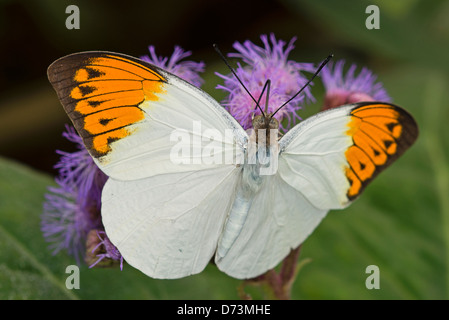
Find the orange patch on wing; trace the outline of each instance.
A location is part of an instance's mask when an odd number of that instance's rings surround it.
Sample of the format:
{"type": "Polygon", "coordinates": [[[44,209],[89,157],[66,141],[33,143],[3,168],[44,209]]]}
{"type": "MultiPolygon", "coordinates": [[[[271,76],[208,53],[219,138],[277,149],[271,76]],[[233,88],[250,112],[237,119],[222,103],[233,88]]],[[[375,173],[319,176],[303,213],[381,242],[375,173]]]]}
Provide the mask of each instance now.
{"type": "Polygon", "coordinates": [[[82,82],[91,81],[92,79],[99,80],[112,80],[119,79],[136,80],[141,81],[145,79],[143,77],[136,74],[131,73],[126,70],[117,69],[111,66],[94,66],[90,65],[78,70],[75,74],[74,80],[78,82],[82,82]]]}
{"type": "Polygon", "coordinates": [[[67,111],[71,117],[89,149],[94,156],[99,157],[111,151],[110,144],[114,141],[124,138],[132,133],[127,127],[145,119],[145,114],[139,106],[145,101],[158,101],[159,95],[164,92],[163,84],[166,79],[154,70],[136,61],[117,55],[102,54],[104,55],[89,57],[79,62],[79,66],[71,74],[72,85],[68,93],[70,99],[67,103],[67,111]]]}
{"type": "Polygon", "coordinates": [[[143,81],[142,85],[142,89],[146,100],[150,100],[154,101],[158,99],[158,96],[154,95],[157,93],[163,93],[163,89],[160,82],[145,80],[147,81],[143,81]]]}
{"type": "Polygon", "coordinates": [[[107,93],[98,97],[94,97],[78,101],[76,105],[74,110],[84,115],[87,115],[96,112],[113,108],[124,106],[133,106],[138,105],[146,99],[142,90],[135,90],[133,91],[127,91],[121,92],[107,93]]]}
{"type": "Polygon", "coordinates": [[[390,155],[394,154],[396,150],[396,143],[394,137],[373,124],[367,122],[363,122],[360,127],[360,130],[372,139],[382,148],[390,155]]]}
{"type": "Polygon", "coordinates": [[[129,135],[130,134],[129,130],[128,130],[124,128],[121,128],[116,130],[102,134],[102,135],[95,136],[91,138],[93,148],[94,148],[97,152],[105,154],[112,150],[111,149],[110,144],[114,141],[121,139],[129,135]]]}
{"type": "Polygon", "coordinates": [[[362,122],[362,120],[356,117],[351,117],[351,119],[347,126],[348,126],[349,129],[346,132],[347,135],[352,137],[353,136],[359,131],[360,126],[362,122]]]}
{"type": "Polygon", "coordinates": [[[357,134],[353,135],[353,140],[355,145],[356,145],[364,151],[376,166],[384,165],[387,161],[388,157],[385,151],[372,139],[362,131],[359,131],[357,134]]]}
{"type": "Polygon", "coordinates": [[[347,167],[346,170],[346,176],[348,179],[350,183],[350,187],[347,193],[350,198],[352,198],[356,196],[360,193],[362,187],[362,183],[360,180],[355,174],[352,169],[347,167]]]}
{"type": "Polygon", "coordinates": [[[346,167],[345,172],[347,179],[351,183],[347,193],[348,199],[353,199],[363,190],[364,186],[382,170],[387,165],[398,156],[398,144],[403,143],[402,136],[404,131],[404,127],[400,120],[401,110],[391,105],[376,104],[368,105],[354,108],[352,112],[346,133],[352,138],[354,144],[346,150],[345,155],[349,167],[346,167]]]}
{"type": "Polygon", "coordinates": [[[83,84],[74,88],[71,93],[71,97],[77,100],[97,96],[113,92],[119,92],[137,90],[142,90],[142,84],[140,81],[126,80],[107,80],[105,81],[91,81],[83,84]]]}
{"type": "Polygon", "coordinates": [[[86,139],[90,139],[92,147],[95,151],[101,154],[105,154],[111,150],[110,144],[115,141],[124,138],[133,132],[127,127],[144,119],[144,113],[139,108],[133,107],[122,107],[120,108],[115,108],[91,114],[84,118],[85,123],[84,128],[91,135],[86,139]]]}
{"type": "Polygon", "coordinates": [[[400,137],[402,132],[402,126],[398,121],[397,119],[393,119],[384,117],[366,117],[368,118],[364,118],[364,121],[371,124],[384,131],[392,135],[396,139],[400,137]]]}
{"type": "Polygon", "coordinates": [[[123,107],[119,108],[114,108],[90,114],[84,118],[84,129],[93,135],[99,135],[106,132],[120,128],[128,126],[144,119],[144,112],[138,108],[134,107],[123,107]]]}
{"type": "Polygon", "coordinates": [[[354,115],[361,118],[374,117],[387,117],[391,118],[396,119],[398,118],[399,114],[397,111],[392,108],[385,108],[385,106],[381,105],[372,105],[368,106],[362,107],[354,111],[353,114],[354,115]]]}
{"type": "Polygon", "coordinates": [[[360,180],[364,181],[372,177],[376,167],[372,161],[364,151],[359,147],[354,145],[349,147],[345,153],[346,158],[350,166],[354,172],[360,180]]]}
{"type": "Polygon", "coordinates": [[[103,57],[93,58],[89,59],[88,65],[93,66],[105,66],[113,68],[119,71],[124,70],[128,73],[134,74],[139,76],[144,79],[158,81],[164,80],[164,78],[159,74],[147,68],[142,67],[142,65],[139,65],[133,61],[127,59],[122,57],[116,56],[107,55],[103,57]]]}

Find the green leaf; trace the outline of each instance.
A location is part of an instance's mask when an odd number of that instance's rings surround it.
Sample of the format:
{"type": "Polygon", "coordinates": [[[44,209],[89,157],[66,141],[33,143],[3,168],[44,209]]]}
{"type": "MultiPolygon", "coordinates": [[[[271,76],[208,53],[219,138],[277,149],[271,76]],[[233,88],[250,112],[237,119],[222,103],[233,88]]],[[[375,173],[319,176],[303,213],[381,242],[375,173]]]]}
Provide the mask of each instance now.
{"type": "MultiPolygon", "coordinates": [[[[41,235],[39,219],[46,187],[52,183],[48,177],[21,166],[0,158],[0,299],[38,299],[42,298],[51,299],[62,298],[77,299],[77,294],[66,289],[61,277],[64,272],[65,268],[58,273],[41,235]]],[[[65,261],[67,265],[68,260],[60,258],[59,262],[65,261]]]]}

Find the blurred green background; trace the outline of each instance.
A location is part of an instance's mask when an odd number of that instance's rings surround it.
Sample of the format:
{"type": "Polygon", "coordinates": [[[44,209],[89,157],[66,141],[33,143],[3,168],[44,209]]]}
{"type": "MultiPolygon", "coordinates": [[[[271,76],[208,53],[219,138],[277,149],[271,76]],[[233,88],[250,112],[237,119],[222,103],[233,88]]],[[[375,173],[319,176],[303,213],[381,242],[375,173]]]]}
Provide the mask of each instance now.
{"type": "MultiPolygon", "coordinates": [[[[448,299],[449,293],[449,133],[447,126],[449,118],[448,64],[449,42],[449,1],[400,0],[396,1],[321,1],[313,0],[205,1],[126,1],[119,5],[106,1],[9,1],[1,0],[0,6],[0,299],[236,299],[239,281],[228,277],[211,265],[201,274],[178,280],[152,280],[126,264],[124,270],[81,268],[81,290],[65,289],[65,268],[76,261],[63,253],[52,257],[40,232],[40,218],[44,193],[56,173],[53,168],[58,159],[55,149],[71,151],[75,148],[60,136],[69,121],[46,77],[46,69],[51,62],[66,54],[87,50],[109,50],[136,56],[147,54],[147,45],[155,45],[157,55],[170,55],[175,44],[193,52],[191,60],[206,62],[204,90],[220,101],[224,93],[214,89],[221,81],[213,72],[228,73],[212,47],[217,42],[225,53],[231,51],[233,42],[249,39],[260,45],[259,35],[274,32],[278,38],[288,41],[294,36],[299,37],[289,58],[301,62],[319,62],[331,52],[338,58],[371,68],[396,103],[412,113],[420,126],[420,136],[415,146],[368,187],[363,196],[349,208],[340,212],[332,212],[304,244],[300,259],[312,259],[302,269],[293,287],[292,299],[448,299]],[[65,8],[72,3],[80,8],[81,30],[67,30],[65,8]],[[380,7],[380,30],[369,30],[365,28],[366,8],[371,3],[380,7]],[[380,270],[380,290],[368,290],[365,286],[367,265],[377,265],[380,270]]],[[[318,80],[313,90],[318,102],[300,114],[305,118],[319,109],[323,91],[318,80]]],[[[256,288],[247,288],[255,298],[262,297],[256,288]]]]}

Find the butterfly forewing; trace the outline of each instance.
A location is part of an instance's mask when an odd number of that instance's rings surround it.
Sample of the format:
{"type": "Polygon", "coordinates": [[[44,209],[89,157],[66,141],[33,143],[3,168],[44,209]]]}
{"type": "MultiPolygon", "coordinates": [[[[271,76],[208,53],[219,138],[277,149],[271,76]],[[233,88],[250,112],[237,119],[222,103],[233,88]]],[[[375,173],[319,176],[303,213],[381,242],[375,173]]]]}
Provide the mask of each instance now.
{"type": "Polygon", "coordinates": [[[48,69],[48,77],[57,92],[59,98],[90,153],[96,158],[101,158],[111,151],[111,143],[132,134],[132,125],[145,119],[144,110],[140,107],[144,101],[158,100],[157,94],[162,92],[165,80],[153,66],[143,64],[132,57],[104,52],[93,52],[71,55],[55,61],[48,69]]]}
{"type": "Polygon", "coordinates": [[[286,134],[280,141],[281,149],[279,171],[285,181],[307,196],[316,207],[324,209],[336,209],[345,207],[361,193],[370,181],[408,149],[416,139],[419,132],[415,121],[405,110],[395,105],[378,102],[370,102],[345,106],[320,113],[301,123],[286,134]]]}
{"type": "Polygon", "coordinates": [[[214,100],[204,92],[172,74],[137,59],[109,52],[89,52],[71,55],[58,60],[49,67],[48,75],[67,113],[77,129],[97,165],[110,177],[102,191],[102,221],[109,239],[114,243],[126,261],[148,275],[157,278],[179,278],[200,272],[213,256],[229,208],[233,202],[236,186],[240,179],[241,168],[233,160],[241,157],[248,136],[239,124],[214,100]],[[212,137],[214,144],[223,148],[211,149],[218,160],[222,160],[225,153],[231,153],[234,157],[227,157],[228,162],[204,162],[202,156],[212,152],[202,153],[201,146],[210,147],[209,140],[204,137],[212,137]],[[173,150],[187,150],[180,155],[181,163],[172,160],[173,150]]]}
{"type": "Polygon", "coordinates": [[[73,124],[82,138],[86,147],[99,167],[109,176],[121,180],[131,180],[171,172],[199,170],[215,166],[215,164],[206,165],[199,159],[193,159],[196,146],[192,146],[192,141],[200,139],[203,132],[219,132],[219,137],[214,135],[215,142],[221,143],[221,153],[216,156],[224,157],[225,151],[237,151],[233,154],[240,154],[247,137],[246,133],[230,115],[216,102],[204,92],[172,74],[141,60],[120,54],[108,52],[86,52],[66,56],[54,62],[48,69],[48,76],[73,124]],[[176,146],[180,150],[193,150],[193,152],[184,152],[181,161],[187,165],[180,165],[171,160],[176,146]],[[179,143],[178,135],[185,137],[179,143]]]}
{"type": "Polygon", "coordinates": [[[350,183],[350,187],[347,191],[347,196],[349,200],[354,200],[373,179],[401,155],[414,143],[418,135],[418,128],[416,123],[412,116],[402,108],[394,105],[382,103],[370,103],[368,104],[361,104],[351,110],[347,134],[352,137],[352,141],[353,145],[346,150],[345,155],[348,165],[346,168],[346,175],[350,183]]]}

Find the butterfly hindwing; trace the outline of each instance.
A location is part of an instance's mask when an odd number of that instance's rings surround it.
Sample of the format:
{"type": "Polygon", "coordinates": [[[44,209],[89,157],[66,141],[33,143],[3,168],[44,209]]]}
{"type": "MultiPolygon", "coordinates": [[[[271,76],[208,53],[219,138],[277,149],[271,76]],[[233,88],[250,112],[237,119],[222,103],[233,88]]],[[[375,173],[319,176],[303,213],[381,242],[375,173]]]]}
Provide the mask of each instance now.
{"type": "Polygon", "coordinates": [[[290,250],[299,246],[313,231],[329,211],[314,207],[303,194],[285,182],[279,174],[266,176],[262,187],[253,200],[244,225],[238,237],[224,258],[219,259],[216,254],[215,262],[220,270],[235,278],[242,279],[254,278],[273,268],[289,254],[290,250]]]}
{"type": "Polygon", "coordinates": [[[213,257],[221,231],[234,197],[240,171],[229,166],[193,172],[180,172],[154,176],[134,181],[121,181],[109,179],[102,192],[102,213],[105,230],[109,238],[119,250],[128,263],[153,278],[180,278],[201,272],[213,257]]]}

